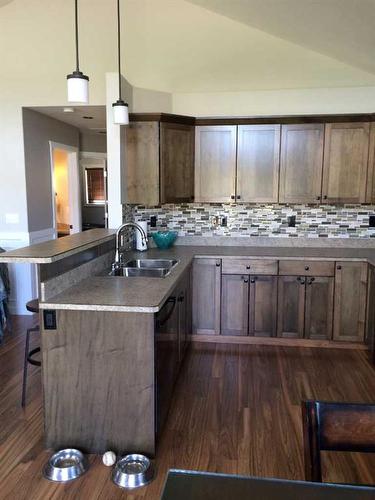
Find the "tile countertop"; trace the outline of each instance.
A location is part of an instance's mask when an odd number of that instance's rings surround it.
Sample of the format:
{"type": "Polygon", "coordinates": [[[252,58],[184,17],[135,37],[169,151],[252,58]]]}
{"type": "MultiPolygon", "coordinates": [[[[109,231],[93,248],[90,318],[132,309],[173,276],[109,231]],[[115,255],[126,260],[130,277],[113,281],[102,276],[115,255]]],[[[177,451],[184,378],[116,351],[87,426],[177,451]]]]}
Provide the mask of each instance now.
{"type": "Polygon", "coordinates": [[[42,264],[55,262],[69,256],[98,245],[114,238],[116,231],[112,229],[93,229],[64,237],[47,241],[22,248],[13,250],[0,254],[0,262],[11,263],[25,263],[42,264]]]}
{"type": "Polygon", "coordinates": [[[125,261],[134,258],[174,258],[179,260],[179,263],[166,278],[113,277],[104,275],[94,276],[86,279],[74,286],[40,304],[41,309],[93,310],[98,311],[138,312],[154,313],[159,311],[180,278],[194,257],[200,258],[215,257],[219,258],[228,257],[238,258],[245,257],[255,257],[280,260],[301,259],[352,260],[365,261],[375,266],[375,249],[345,248],[321,248],[293,247],[289,248],[277,247],[264,247],[176,246],[166,250],[151,249],[146,252],[126,252],[125,261]]]}

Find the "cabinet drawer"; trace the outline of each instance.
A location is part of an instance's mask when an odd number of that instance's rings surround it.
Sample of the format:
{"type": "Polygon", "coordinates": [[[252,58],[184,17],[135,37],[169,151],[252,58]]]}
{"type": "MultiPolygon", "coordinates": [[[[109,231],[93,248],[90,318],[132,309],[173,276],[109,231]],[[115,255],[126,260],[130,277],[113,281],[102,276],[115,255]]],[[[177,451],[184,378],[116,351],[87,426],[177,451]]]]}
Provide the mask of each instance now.
{"type": "Polygon", "coordinates": [[[228,258],[222,260],[222,274],[241,274],[254,275],[258,274],[271,275],[277,275],[278,265],[276,260],[245,259],[240,259],[228,258]]]}
{"type": "Polygon", "coordinates": [[[294,275],[317,276],[334,276],[334,267],[335,263],[327,261],[314,261],[292,260],[287,260],[283,261],[279,261],[279,275],[294,275]]]}

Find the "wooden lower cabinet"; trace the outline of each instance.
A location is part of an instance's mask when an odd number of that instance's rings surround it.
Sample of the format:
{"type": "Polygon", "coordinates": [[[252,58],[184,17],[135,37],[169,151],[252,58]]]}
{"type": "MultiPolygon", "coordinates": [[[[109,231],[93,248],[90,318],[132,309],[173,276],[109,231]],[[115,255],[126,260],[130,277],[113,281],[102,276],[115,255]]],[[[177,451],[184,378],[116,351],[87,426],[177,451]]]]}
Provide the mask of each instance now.
{"type": "Polygon", "coordinates": [[[279,276],[278,281],[278,322],[277,333],[278,337],[289,338],[302,338],[304,331],[305,288],[305,278],[298,276],[279,276]]]}
{"type": "Polygon", "coordinates": [[[277,276],[250,276],[249,318],[249,335],[261,337],[272,337],[276,336],[277,310],[277,276]]]}
{"type": "Polygon", "coordinates": [[[334,323],[333,336],[334,340],[346,341],[363,342],[365,333],[366,313],[367,281],[368,264],[361,262],[355,262],[343,261],[341,262],[336,262],[335,279],[334,318],[334,323]]]}
{"type": "Polygon", "coordinates": [[[193,263],[192,284],[193,320],[192,334],[220,334],[220,316],[221,284],[221,260],[213,258],[196,258],[193,263]]]}
{"type": "Polygon", "coordinates": [[[304,337],[309,339],[322,340],[330,340],[332,337],[332,331],[334,288],[334,277],[306,277],[305,310],[305,322],[304,337]]]}
{"type": "Polygon", "coordinates": [[[371,360],[375,365],[375,269],[373,266],[369,266],[368,280],[367,313],[367,320],[365,341],[370,351],[371,355],[371,360]]]}
{"type": "Polygon", "coordinates": [[[248,320],[249,298],[249,276],[244,276],[233,274],[222,275],[221,317],[221,335],[227,335],[244,336],[248,334],[248,320]]]}

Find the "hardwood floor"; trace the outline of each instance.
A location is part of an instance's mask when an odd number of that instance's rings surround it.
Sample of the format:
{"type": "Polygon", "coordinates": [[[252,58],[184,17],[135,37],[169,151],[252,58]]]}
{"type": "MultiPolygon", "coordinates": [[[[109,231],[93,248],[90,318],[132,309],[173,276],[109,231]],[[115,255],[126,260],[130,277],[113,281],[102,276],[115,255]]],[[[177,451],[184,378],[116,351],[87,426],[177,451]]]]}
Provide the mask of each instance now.
{"type": "MultiPolygon", "coordinates": [[[[86,475],[72,483],[64,485],[51,483],[42,478],[41,471],[51,451],[43,450],[40,369],[30,367],[26,410],[20,408],[24,338],[24,330],[34,320],[24,317],[14,319],[14,333],[6,335],[5,342],[0,348],[0,498],[16,500],[57,499],[159,499],[168,468],[181,468],[303,480],[302,427],[299,401],[308,398],[317,398],[325,400],[375,402],[375,371],[368,361],[365,351],[197,343],[193,345],[187,356],[176,388],[174,400],[158,449],[156,480],[147,487],[129,495],[113,485],[110,479],[110,470],[102,465],[100,457],[91,457],[92,466],[86,475]]],[[[349,454],[329,454],[324,458],[325,481],[375,483],[375,457],[371,455],[349,454]]]]}

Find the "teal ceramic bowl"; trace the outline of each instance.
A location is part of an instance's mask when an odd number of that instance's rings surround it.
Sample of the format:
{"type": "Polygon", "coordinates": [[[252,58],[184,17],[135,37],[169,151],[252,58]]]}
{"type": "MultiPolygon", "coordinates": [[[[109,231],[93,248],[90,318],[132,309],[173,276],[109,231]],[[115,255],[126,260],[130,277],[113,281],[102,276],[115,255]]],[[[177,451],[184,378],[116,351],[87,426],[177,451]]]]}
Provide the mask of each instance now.
{"type": "Polygon", "coordinates": [[[177,232],[171,231],[159,231],[157,232],[152,234],[153,239],[157,247],[161,249],[166,249],[172,246],[177,237],[177,232]]]}

